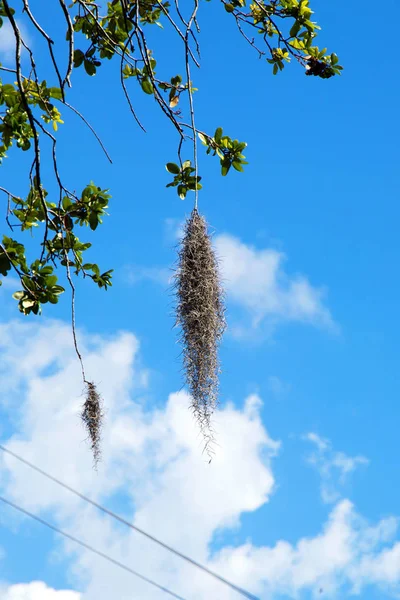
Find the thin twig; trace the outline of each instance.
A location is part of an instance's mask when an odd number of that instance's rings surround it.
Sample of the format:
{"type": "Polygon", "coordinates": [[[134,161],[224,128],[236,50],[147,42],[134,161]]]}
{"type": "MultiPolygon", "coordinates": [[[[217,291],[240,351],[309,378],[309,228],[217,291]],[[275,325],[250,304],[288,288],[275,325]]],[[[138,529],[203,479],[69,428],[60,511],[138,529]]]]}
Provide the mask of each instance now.
{"type": "Polygon", "coordinates": [[[9,217],[10,213],[11,215],[11,211],[10,204],[11,196],[12,195],[8,194],[7,199],[7,208],[6,217],[6,221],[11,231],[13,231],[13,227],[10,222],[9,217]]]}
{"type": "Polygon", "coordinates": [[[16,69],[13,69],[5,67],[2,65],[0,65],[0,70],[3,71],[15,74],[16,76],[17,72],[16,69]]]}
{"type": "Polygon", "coordinates": [[[85,124],[88,127],[95,137],[110,163],[112,164],[112,160],[101,139],[94,129],[80,111],[78,111],[75,107],[68,103],[69,102],[64,101],[63,104],[66,106],[78,116],[85,124]]]}
{"type": "Polygon", "coordinates": [[[69,44],[69,51],[67,71],[62,85],[62,90],[64,91],[65,84],[68,84],[69,87],[71,87],[71,82],[70,78],[72,73],[73,66],[74,48],[74,31],[72,21],[67,7],[64,0],[59,0],[59,3],[64,14],[67,24],[67,28],[69,44]]]}
{"type": "Polygon", "coordinates": [[[88,385],[89,383],[86,378],[83,360],[82,356],[80,352],[77,339],[76,328],[76,322],[75,299],[75,287],[71,277],[68,253],[65,247],[64,238],[63,235],[62,241],[66,264],[66,269],[67,277],[71,290],[71,322],[73,338],[74,348],[80,363],[83,382],[88,385]]]}
{"type": "Polygon", "coordinates": [[[190,65],[189,40],[189,34],[198,10],[198,0],[194,0],[194,8],[186,27],[185,40],[185,62],[187,79],[189,103],[192,130],[193,132],[193,156],[195,172],[195,198],[194,207],[197,211],[198,203],[198,191],[197,187],[198,183],[198,169],[197,146],[197,140],[194,108],[192,87],[190,65]]]}

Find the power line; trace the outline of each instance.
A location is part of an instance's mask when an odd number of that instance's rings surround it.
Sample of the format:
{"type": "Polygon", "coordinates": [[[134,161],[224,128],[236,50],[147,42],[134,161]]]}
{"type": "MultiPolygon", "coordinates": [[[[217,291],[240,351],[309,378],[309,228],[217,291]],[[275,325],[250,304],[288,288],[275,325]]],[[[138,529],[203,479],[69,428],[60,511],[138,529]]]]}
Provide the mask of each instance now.
{"type": "Polygon", "coordinates": [[[99,504],[60,480],[46,472],[7,448],[0,444],[0,450],[12,456],[29,467],[55,483],[61,486],[106,514],[140,534],[146,537],[160,546],[205,572],[229,587],[249,600],[258,600],[260,599],[247,591],[231,582],[207,567],[168,545],[150,534],[129,522],[119,515],[99,504]]]}
{"type": "Polygon", "coordinates": [[[34,514],[1,496],[0,497],[0,501],[8,505],[57,533],[71,540],[77,544],[94,553],[141,579],[178,600],[184,600],[186,599],[176,594],[167,588],[157,583],[120,562],[77,538],[61,530],[34,514]]]}

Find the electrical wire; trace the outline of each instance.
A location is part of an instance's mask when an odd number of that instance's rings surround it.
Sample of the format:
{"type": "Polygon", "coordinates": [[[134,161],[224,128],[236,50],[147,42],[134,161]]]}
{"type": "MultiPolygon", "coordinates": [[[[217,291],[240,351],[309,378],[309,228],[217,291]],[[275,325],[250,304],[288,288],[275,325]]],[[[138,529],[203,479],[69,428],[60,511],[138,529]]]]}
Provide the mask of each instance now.
{"type": "Polygon", "coordinates": [[[0,501],[22,513],[50,529],[59,534],[67,538],[86,549],[100,556],[106,560],[116,565],[162,591],[168,594],[178,600],[185,600],[185,599],[167,588],[159,584],[153,580],[141,574],[115,559],[73,536],[61,530],[34,514],[1,496],[0,497],[0,501]]]}
{"type": "Polygon", "coordinates": [[[168,545],[142,529],[134,525],[117,514],[101,505],[91,499],[33,464],[7,448],[0,444],[0,450],[12,456],[24,464],[80,498],[95,507],[99,510],[140,534],[146,537],[155,543],[201,570],[229,587],[249,600],[258,600],[260,599],[247,591],[231,582],[207,567],[168,545]]]}

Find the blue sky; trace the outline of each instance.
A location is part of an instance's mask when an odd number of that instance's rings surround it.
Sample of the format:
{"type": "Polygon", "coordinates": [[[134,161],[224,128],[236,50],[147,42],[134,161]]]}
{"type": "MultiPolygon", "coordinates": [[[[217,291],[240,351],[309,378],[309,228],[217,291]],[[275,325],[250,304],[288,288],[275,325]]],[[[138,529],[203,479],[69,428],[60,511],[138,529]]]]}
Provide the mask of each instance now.
{"type": "MultiPolygon", "coordinates": [[[[132,88],[135,104],[148,132],[145,136],[133,122],[110,66],[102,67],[94,80],[76,71],[70,100],[91,119],[114,161],[109,165],[90,134],[69,114],[59,132],[59,163],[70,188],[81,189],[90,179],[111,190],[110,216],[95,234],[87,233],[100,266],[115,269],[114,287],[105,294],[84,281],[78,285],[77,318],[88,371],[98,384],[108,410],[104,438],[104,460],[97,475],[91,471],[91,459],[78,418],[82,386],[71,343],[68,297],[36,319],[19,317],[9,281],[0,290],[2,309],[0,320],[0,441],[81,491],[122,512],[129,519],[266,600],[361,597],[365,600],[396,597],[400,594],[400,488],[398,482],[399,358],[400,245],[398,241],[399,203],[399,89],[395,63],[399,5],[393,1],[386,3],[387,17],[377,33],[376,5],[369,0],[352,4],[314,0],[315,18],[322,25],[321,44],[337,52],[345,69],[342,77],[326,81],[308,78],[293,64],[276,78],[237,34],[218,2],[201,4],[202,71],[195,73],[197,126],[212,132],[219,125],[231,136],[248,141],[246,172],[221,178],[216,160],[201,154],[200,169],[204,183],[198,205],[212,226],[227,291],[229,328],[222,346],[221,408],[215,416],[220,446],[210,466],[201,454],[201,443],[187,407],[173,322],[170,278],[181,224],[191,209],[191,200],[181,201],[166,187],[165,163],[175,159],[176,139],[150,98],[132,88]]],[[[0,595],[7,600],[159,599],[164,595],[4,508],[0,512],[0,595]]],[[[0,454],[0,493],[191,599],[218,598],[229,600],[239,596],[123,529],[7,457],[0,454]]],[[[25,189],[20,153],[11,152],[1,171],[1,184],[21,194],[25,189]]],[[[52,14],[45,14],[37,3],[35,10],[45,28],[60,37],[52,14]]],[[[182,72],[182,64],[170,65],[162,52],[159,67],[182,72]]],[[[0,30],[0,50],[5,64],[8,58],[5,34],[0,30]]],[[[44,49],[31,33],[35,53],[44,57],[44,49]]]]}

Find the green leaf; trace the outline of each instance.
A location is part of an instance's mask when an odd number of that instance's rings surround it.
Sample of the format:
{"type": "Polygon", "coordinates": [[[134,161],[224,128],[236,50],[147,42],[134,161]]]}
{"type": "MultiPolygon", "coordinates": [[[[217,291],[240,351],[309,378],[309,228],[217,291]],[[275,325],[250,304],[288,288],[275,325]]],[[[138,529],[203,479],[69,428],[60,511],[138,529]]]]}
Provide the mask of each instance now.
{"type": "Polygon", "coordinates": [[[305,46],[303,41],[300,40],[296,38],[289,42],[290,46],[291,46],[294,48],[299,50],[304,49],[305,46]]]}
{"type": "Polygon", "coordinates": [[[91,229],[91,230],[95,230],[97,227],[99,223],[98,215],[96,212],[92,211],[89,216],[89,225],[91,229]]]}
{"type": "Polygon", "coordinates": [[[19,301],[21,299],[25,296],[25,292],[23,291],[18,291],[13,294],[12,295],[12,296],[14,299],[19,301]]]}
{"type": "Polygon", "coordinates": [[[142,90],[147,94],[152,95],[154,90],[153,91],[153,86],[149,79],[143,79],[141,83],[142,90]]]}
{"type": "Polygon", "coordinates": [[[226,12],[231,13],[234,11],[234,6],[232,4],[228,3],[224,5],[225,7],[226,12]]]}
{"type": "Polygon", "coordinates": [[[74,51],[73,59],[74,63],[74,67],[77,68],[82,65],[82,64],[84,60],[84,53],[80,50],[78,49],[74,51]]]}
{"type": "Polygon", "coordinates": [[[214,137],[215,140],[217,144],[220,144],[222,136],[223,131],[221,127],[218,127],[215,132],[214,137]]]}
{"type": "Polygon", "coordinates": [[[24,300],[23,300],[21,304],[23,305],[21,306],[25,309],[31,308],[35,303],[35,301],[28,298],[24,300]]]}
{"type": "Polygon", "coordinates": [[[226,176],[228,173],[231,167],[231,163],[230,163],[229,159],[224,159],[226,160],[221,161],[221,172],[222,176],[226,176]]]}
{"type": "Polygon", "coordinates": [[[54,286],[56,284],[57,280],[57,276],[53,275],[46,277],[46,285],[50,288],[54,286]]]}
{"type": "Polygon", "coordinates": [[[52,87],[48,89],[51,97],[56,99],[58,100],[62,100],[62,92],[60,88],[56,87],[52,87]]]}
{"type": "Polygon", "coordinates": [[[227,136],[225,136],[221,139],[221,143],[223,147],[227,149],[231,146],[230,141],[231,143],[231,139],[227,136]]]}
{"type": "Polygon", "coordinates": [[[339,60],[338,56],[334,53],[332,53],[331,56],[331,61],[332,65],[336,65],[337,64],[339,60]]]}
{"type": "Polygon", "coordinates": [[[6,276],[8,272],[9,271],[10,271],[12,266],[11,263],[8,258],[4,253],[0,253],[0,274],[4,276],[6,276]]]}
{"type": "Polygon", "coordinates": [[[301,28],[301,24],[299,21],[295,21],[295,22],[291,28],[290,31],[290,37],[296,37],[298,34],[301,28]]]}
{"type": "Polygon", "coordinates": [[[169,173],[174,174],[176,175],[180,173],[180,169],[178,165],[174,163],[170,162],[166,164],[166,169],[169,173]]]}
{"type": "Polygon", "coordinates": [[[87,74],[91,76],[95,75],[96,71],[96,67],[95,66],[91,61],[85,60],[84,61],[84,67],[87,74]]]}
{"type": "Polygon", "coordinates": [[[177,191],[179,196],[182,200],[185,199],[187,192],[187,187],[183,185],[179,185],[177,191]]]}
{"type": "Polygon", "coordinates": [[[73,204],[73,203],[69,197],[68,196],[64,196],[62,200],[62,206],[64,210],[68,210],[73,204]]]}
{"type": "Polygon", "coordinates": [[[235,161],[234,162],[233,160],[232,165],[236,171],[243,172],[244,170],[242,165],[241,162],[235,161]]]}
{"type": "Polygon", "coordinates": [[[198,133],[198,136],[201,141],[204,145],[208,146],[208,140],[202,133],[198,133]]]}
{"type": "Polygon", "coordinates": [[[54,295],[58,295],[66,291],[65,290],[62,286],[57,285],[53,285],[55,286],[52,286],[52,292],[54,295]]]}

